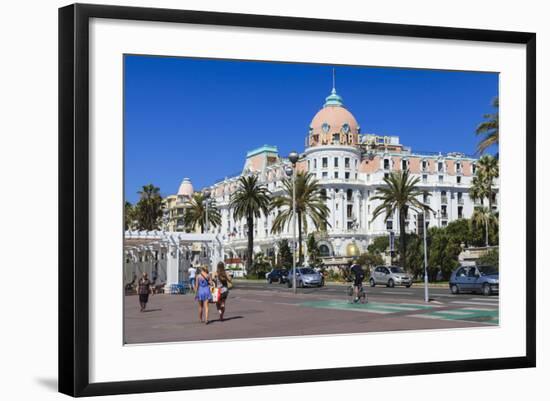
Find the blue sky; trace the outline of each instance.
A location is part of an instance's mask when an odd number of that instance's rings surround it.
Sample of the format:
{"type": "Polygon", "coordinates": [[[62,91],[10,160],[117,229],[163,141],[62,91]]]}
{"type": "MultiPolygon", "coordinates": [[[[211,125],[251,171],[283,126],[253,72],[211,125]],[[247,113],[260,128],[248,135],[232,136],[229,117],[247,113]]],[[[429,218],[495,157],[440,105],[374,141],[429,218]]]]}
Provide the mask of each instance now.
{"type": "Polygon", "coordinates": [[[493,97],[498,96],[498,73],[461,72],[282,63],[139,56],[126,55],[124,64],[125,174],[125,198],[134,204],[138,199],[137,191],[144,185],[151,183],[159,187],[163,196],[176,193],[182,178],[190,177],[196,190],[241,171],[247,151],[265,144],[276,145],[283,156],[292,150],[303,151],[310,121],[322,106],[332,87],[332,67],[336,68],[336,88],[344,103],[360,124],[362,132],[400,136],[401,142],[417,151],[449,152],[456,151],[473,154],[479,139],[474,132],[483,115],[494,111],[490,104],[493,97]]]}

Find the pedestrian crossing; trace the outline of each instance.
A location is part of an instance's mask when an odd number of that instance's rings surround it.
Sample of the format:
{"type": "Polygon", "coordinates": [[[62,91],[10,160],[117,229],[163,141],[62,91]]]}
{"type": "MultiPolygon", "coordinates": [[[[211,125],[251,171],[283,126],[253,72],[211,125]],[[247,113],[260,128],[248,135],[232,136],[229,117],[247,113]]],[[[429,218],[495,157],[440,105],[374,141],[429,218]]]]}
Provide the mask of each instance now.
{"type": "Polygon", "coordinates": [[[427,305],[407,303],[392,303],[370,302],[364,304],[358,303],[353,303],[343,300],[322,300],[302,302],[299,306],[324,309],[333,309],[357,312],[364,312],[376,314],[389,315],[399,313],[400,316],[412,317],[426,319],[434,319],[452,321],[459,321],[472,322],[491,325],[499,325],[499,319],[498,298],[487,302],[463,301],[450,302],[457,306],[450,310],[449,305],[439,304],[433,304],[427,305]],[[464,304],[464,308],[459,306],[464,304]]]}

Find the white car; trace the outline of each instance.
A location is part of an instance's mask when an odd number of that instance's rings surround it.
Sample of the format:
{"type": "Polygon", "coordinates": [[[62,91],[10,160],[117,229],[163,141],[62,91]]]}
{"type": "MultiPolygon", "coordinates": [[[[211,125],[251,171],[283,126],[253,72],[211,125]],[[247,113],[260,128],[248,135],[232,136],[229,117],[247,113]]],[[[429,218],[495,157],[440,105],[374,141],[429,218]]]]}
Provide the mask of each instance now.
{"type": "Polygon", "coordinates": [[[378,266],[372,271],[371,277],[369,281],[372,288],[378,284],[383,284],[388,287],[392,288],[397,285],[405,286],[407,288],[411,287],[412,283],[412,277],[407,273],[401,267],[395,266],[378,266]]]}

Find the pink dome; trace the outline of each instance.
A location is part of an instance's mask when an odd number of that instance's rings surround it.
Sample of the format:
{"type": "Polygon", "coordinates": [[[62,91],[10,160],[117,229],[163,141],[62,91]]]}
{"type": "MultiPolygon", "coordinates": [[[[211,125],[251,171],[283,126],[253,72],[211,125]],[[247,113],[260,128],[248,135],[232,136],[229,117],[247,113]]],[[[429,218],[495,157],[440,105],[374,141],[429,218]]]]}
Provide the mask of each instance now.
{"type": "Polygon", "coordinates": [[[355,118],[344,106],[342,98],[337,93],[333,87],[332,93],[327,97],[323,108],[317,112],[310,124],[309,137],[309,146],[328,145],[334,144],[349,145],[358,145],[359,126],[355,118]]]}
{"type": "Polygon", "coordinates": [[[328,133],[342,133],[343,131],[344,124],[348,124],[350,132],[354,134],[358,133],[358,124],[355,118],[346,108],[339,106],[326,106],[321,109],[314,117],[310,125],[314,133],[323,133],[323,125],[326,123],[329,127],[328,133]]]}
{"type": "Polygon", "coordinates": [[[189,178],[184,178],[179,188],[178,193],[179,196],[184,196],[191,197],[194,192],[194,190],[191,182],[189,178]]]}

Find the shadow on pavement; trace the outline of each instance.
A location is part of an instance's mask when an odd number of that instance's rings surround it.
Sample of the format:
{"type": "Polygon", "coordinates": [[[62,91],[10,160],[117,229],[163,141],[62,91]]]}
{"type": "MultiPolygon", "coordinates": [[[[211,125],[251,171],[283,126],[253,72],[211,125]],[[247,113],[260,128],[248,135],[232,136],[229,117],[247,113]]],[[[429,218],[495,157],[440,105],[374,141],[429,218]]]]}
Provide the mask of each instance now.
{"type": "Polygon", "coordinates": [[[147,309],[143,311],[143,313],[154,312],[158,311],[162,311],[162,309],[160,308],[156,308],[158,309],[147,309]]]}
{"type": "Polygon", "coordinates": [[[234,316],[232,317],[224,318],[224,320],[222,321],[219,319],[209,321],[209,324],[217,323],[221,323],[232,320],[238,319],[242,319],[244,317],[242,316],[234,316]]]}

